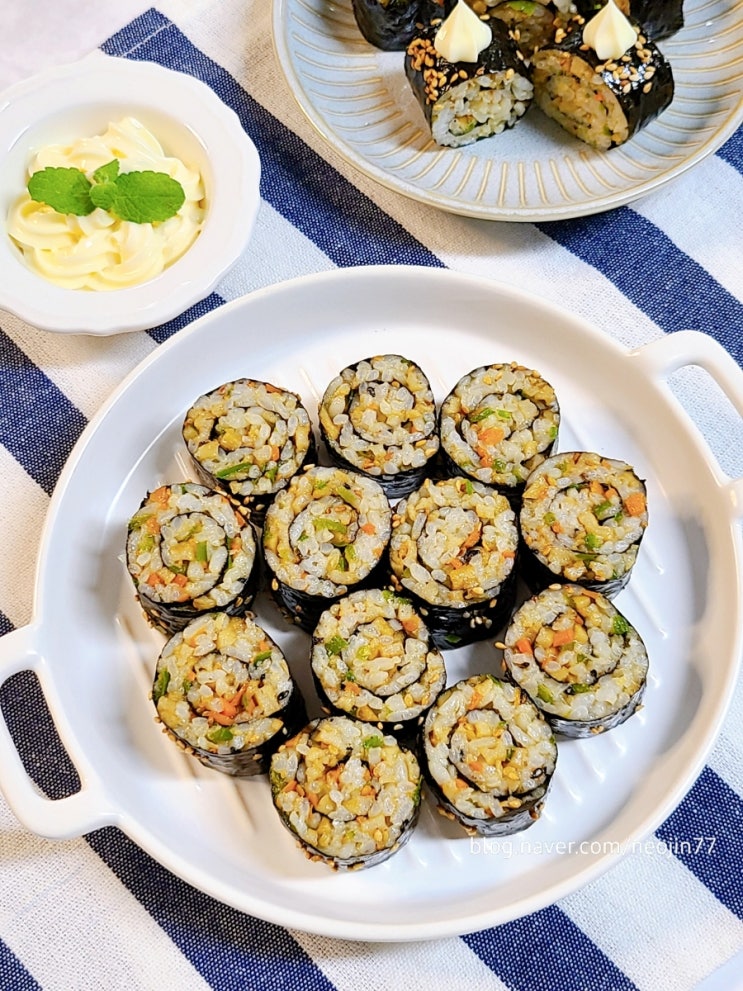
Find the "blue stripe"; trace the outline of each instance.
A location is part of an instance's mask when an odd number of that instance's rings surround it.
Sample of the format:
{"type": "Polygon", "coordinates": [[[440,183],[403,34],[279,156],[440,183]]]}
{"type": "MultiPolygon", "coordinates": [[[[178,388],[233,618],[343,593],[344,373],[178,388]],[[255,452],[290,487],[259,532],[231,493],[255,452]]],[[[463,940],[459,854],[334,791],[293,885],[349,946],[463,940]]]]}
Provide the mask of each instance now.
{"type": "Polygon", "coordinates": [[[274,991],[284,987],[296,991],[332,991],[333,986],[289,933],[283,928],[254,918],[224,905],[196,890],[167,871],[116,829],[107,828],[88,835],[87,839],[91,846],[147,910],[201,975],[217,991],[274,991]]]}
{"type": "Polygon", "coordinates": [[[0,330],[0,432],[0,441],[26,471],[47,493],[51,494],[60,472],[80,434],[86,425],[86,418],[28,357],[1,328],[0,330]]]}
{"type": "Polygon", "coordinates": [[[463,937],[464,942],[514,991],[618,991],[636,991],[636,987],[590,939],[557,907],[551,906],[519,920],[463,937]]]}
{"type": "Polygon", "coordinates": [[[204,299],[195,304],[183,313],[167,322],[149,330],[148,333],[156,342],[161,343],[196,319],[217,308],[226,301],[216,293],[212,293],[204,299]]]}
{"type": "Polygon", "coordinates": [[[0,941],[0,987],[5,991],[41,991],[41,987],[4,942],[0,941]]]}
{"type": "Polygon", "coordinates": [[[101,46],[109,54],[159,62],[167,67],[188,73],[209,85],[226,104],[234,110],[256,146],[262,162],[261,196],[312,241],[339,267],[367,264],[407,264],[443,267],[443,263],[404,228],[385,213],[250,96],[227,71],[203,54],[173,24],[168,24],[158,12],[151,9],[101,46]]]}
{"type": "Polygon", "coordinates": [[[662,231],[631,209],[624,207],[597,216],[537,225],[542,232],[604,275],[666,332],[688,329],[701,330],[716,338],[743,365],[743,304],[728,292],[691,258],[680,251],[662,231]]]}
{"type": "Polygon", "coordinates": [[[51,799],[61,799],[77,792],[80,787],[80,779],[59,737],[38,679],[35,673],[27,670],[14,674],[0,686],[0,708],[26,772],[44,793],[51,799]]]}
{"type": "Polygon", "coordinates": [[[743,876],[743,799],[707,765],[683,801],[657,831],[656,835],[666,843],[670,851],[738,918],[743,919],[743,888],[740,883],[743,876]]]}
{"type": "Polygon", "coordinates": [[[717,152],[717,155],[738,171],[743,174],[743,127],[740,127],[717,152]]]}

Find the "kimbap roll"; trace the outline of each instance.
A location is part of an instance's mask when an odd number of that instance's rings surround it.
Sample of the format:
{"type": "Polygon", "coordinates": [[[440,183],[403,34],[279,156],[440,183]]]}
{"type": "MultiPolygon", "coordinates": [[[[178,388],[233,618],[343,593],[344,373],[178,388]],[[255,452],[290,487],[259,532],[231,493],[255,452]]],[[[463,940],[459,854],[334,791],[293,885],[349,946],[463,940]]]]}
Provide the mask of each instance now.
{"type": "MultiPolygon", "coordinates": [[[[642,32],[657,42],[673,35],[684,26],[683,0],[615,0],[617,7],[630,19],[640,25],[642,32]]],[[[589,20],[606,5],[607,0],[575,0],[573,5],[578,17],[582,17],[584,21],[589,20]]]]}
{"type": "Polygon", "coordinates": [[[443,814],[457,821],[471,834],[477,833],[487,836],[505,836],[529,827],[538,819],[556,766],[557,748],[550,724],[519,687],[484,673],[462,681],[443,692],[427,714],[423,732],[423,762],[425,776],[443,814]]]}
{"type": "Polygon", "coordinates": [[[224,384],[197,399],[187,413],[182,429],[183,437],[200,478],[210,487],[224,491],[244,505],[252,520],[260,525],[267,506],[274,497],[302,467],[316,462],[316,449],[309,416],[298,395],[269,383],[248,379],[239,379],[224,384]]]}
{"type": "Polygon", "coordinates": [[[391,525],[391,509],[381,486],[371,479],[339,468],[315,467],[293,478],[287,487],[278,494],[266,514],[262,537],[265,560],[271,575],[271,589],[280,607],[299,625],[308,632],[313,632],[322,611],[342,596],[362,583],[372,584],[389,540],[391,525]]]}
{"type": "Polygon", "coordinates": [[[645,484],[625,462],[604,457],[592,452],[569,452],[551,456],[529,476],[520,513],[520,521],[523,544],[520,558],[524,577],[532,591],[538,591],[556,582],[577,584],[610,597],[616,595],[629,580],[648,521],[647,501],[645,484]]]}
{"type": "Polygon", "coordinates": [[[295,737],[281,746],[271,759],[270,779],[273,801],[281,820],[310,859],[321,861],[336,869],[356,869],[373,866],[389,858],[407,842],[417,821],[420,808],[421,770],[413,753],[401,747],[393,736],[383,734],[356,720],[341,715],[312,721],[295,737]]]}
{"type": "Polygon", "coordinates": [[[458,477],[434,482],[427,479],[421,488],[399,503],[395,510],[389,556],[392,584],[395,590],[412,598],[430,630],[433,643],[440,649],[450,649],[484,639],[494,633],[505,621],[513,605],[515,593],[515,564],[518,536],[514,513],[505,497],[477,482],[458,477]]]}
{"type": "Polygon", "coordinates": [[[388,590],[371,589],[357,591],[346,596],[323,613],[313,635],[311,663],[317,689],[326,710],[351,715],[386,732],[404,733],[404,739],[413,741],[426,711],[446,684],[446,671],[441,653],[432,646],[427,628],[410,601],[388,590]]]}
{"type": "Polygon", "coordinates": [[[625,722],[636,710],[644,692],[648,668],[648,657],[640,635],[604,595],[573,585],[557,585],[547,589],[525,602],[514,615],[504,637],[504,662],[511,677],[529,696],[546,717],[555,731],[572,738],[589,737],[625,722]]]}
{"type": "Polygon", "coordinates": [[[368,358],[344,369],[328,386],[321,401],[319,415],[322,436],[334,464],[371,476],[380,484],[389,498],[401,497],[416,489],[426,475],[427,467],[438,451],[435,402],[428,379],[415,363],[401,356],[388,354],[368,358]]]}
{"type": "Polygon", "coordinates": [[[193,619],[207,612],[222,610],[232,615],[242,615],[252,603],[257,587],[256,543],[252,527],[235,508],[227,497],[200,484],[186,482],[161,486],[149,494],[129,522],[126,549],[126,563],[141,604],[152,623],[165,633],[174,633],[182,629],[193,619]]]}
{"type": "Polygon", "coordinates": [[[421,10],[429,0],[352,0],[352,7],[355,19],[361,33],[368,42],[381,50],[390,51],[403,51],[416,32],[416,22],[421,19],[421,10]]]}
{"type": "Polygon", "coordinates": [[[551,453],[557,440],[560,420],[559,406],[553,387],[536,371],[511,363],[479,367],[462,377],[441,405],[440,430],[444,464],[448,471],[493,486],[508,496],[516,505],[528,474],[551,453]]]}
{"type": "MultiPolygon", "coordinates": [[[[526,59],[530,59],[534,52],[554,39],[557,10],[552,4],[547,4],[533,0],[506,0],[487,7],[488,16],[502,20],[508,27],[516,44],[526,59]]],[[[477,0],[472,5],[475,12],[485,5],[484,0],[477,0]]]]}
{"type": "Polygon", "coordinates": [[[293,680],[282,652],[265,631],[250,619],[215,612],[194,620],[181,632],[174,635],[164,647],[157,664],[152,693],[158,716],[169,736],[204,764],[231,775],[245,776],[268,772],[270,756],[279,744],[298,731],[306,722],[304,702],[293,680]]]}
{"type": "Polygon", "coordinates": [[[532,61],[535,101],[542,110],[571,134],[599,150],[605,150],[624,143],[666,109],[673,99],[674,84],[671,66],[654,43],[626,19],[612,1],[607,4],[586,26],[576,25],[563,37],[558,33],[555,42],[536,52],[532,61]],[[616,48],[602,49],[597,39],[589,44],[587,31],[610,10],[625,22],[627,33],[616,48]]]}
{"type": "Polygon", "coordinates": [[[444,27],[455,17],[471,17],[479,28],[489,33],[481,48],[477,46],[464,55],[443,45],[440,40],[441,21],[434,20],[417,34],[407,47],[405,59],[406,76],[427,121],[434,141],[443,146],[461,147],[500,133],[516,124],[526,111],[532,100],[533,90],[530,74],[506,24],[496,18],[483,23],[464,2],[460,1],[445,22],[444,27]]]}

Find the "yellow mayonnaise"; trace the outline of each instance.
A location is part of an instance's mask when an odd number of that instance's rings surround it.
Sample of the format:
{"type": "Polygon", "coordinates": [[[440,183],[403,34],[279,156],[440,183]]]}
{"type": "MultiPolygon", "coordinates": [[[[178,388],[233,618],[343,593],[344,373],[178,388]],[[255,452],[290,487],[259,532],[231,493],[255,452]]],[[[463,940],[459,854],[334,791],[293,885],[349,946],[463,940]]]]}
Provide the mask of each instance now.
{"type": "Polygon", "coordinates": [[[59,213],[49,206],[32,200],[26,190],[13,204],[7,217],[7,230],[32,270],[54,284],[69,289],[111,290],[135,286],[153,278],[183,255],[196,239],[202,227],[205,214],[205,190],[201,175],[176,158],[167,156],[153,134],[134,118],[128,117],[109,125],[104,134],[80,139],[67,146],[55,145],[42,149],[29,165],[28,176],[47,167],[78,168],[90,178],[95,170],[116,158],[120,163],[120,172],[152,171],[165,173],[180,183],[185,193],[185,203],[175,215],[162,222],[140,224],[120,220],[99,207],[86,216],[59,213]]]}

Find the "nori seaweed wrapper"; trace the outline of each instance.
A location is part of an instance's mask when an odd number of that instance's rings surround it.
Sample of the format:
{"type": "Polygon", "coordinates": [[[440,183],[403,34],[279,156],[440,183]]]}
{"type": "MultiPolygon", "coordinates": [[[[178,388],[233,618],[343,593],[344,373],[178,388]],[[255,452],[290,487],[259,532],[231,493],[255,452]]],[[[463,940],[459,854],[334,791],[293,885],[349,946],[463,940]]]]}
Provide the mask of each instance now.
{"type": "Polygon", "coordinates": [[[403,51],[416,34],[417,26],[423,16],[422,11],[426,9],[428,0],[387,0],[386,4],[378,0],[352,0],[353,12],[359,29],[366,40],[371,44],[384,51],[403,51]]]}
{"type": "MultiPolygon", "coordinates": [[[[554,55],[564,64],[566,74],[570,73],[570,59],[578,59],[599,78],[593,89],[595,98],[600,99],[602,90],[607,90],[616,100],[627,127],[626,141],[664,111],[672,101],[674,92],[674,80],[671,66],[658,47],[643,34],[639,34],[635,43],[619,59],[600,59],[595,51],[583,42],[583,26],[577,25],[559,42],[555,42],[535,53],[533,64],[536,102],[544,109],[541,99],[543,86],[549,87],[550,70],[542,68],[545,58],[554,55]]],[[[610,147],[622,143],[612,137],[610,147]]]]}
{"type": "MultiPolygon", "coordinates": [[[[617,0],[617,5],[624,14],[640,25],[644,33],[656,42],[671,36],[684,26],[683,0],[617,0]]],[[[606,0],[574,0],[578,15],[588,21],[605,6],[606,0]]]]}

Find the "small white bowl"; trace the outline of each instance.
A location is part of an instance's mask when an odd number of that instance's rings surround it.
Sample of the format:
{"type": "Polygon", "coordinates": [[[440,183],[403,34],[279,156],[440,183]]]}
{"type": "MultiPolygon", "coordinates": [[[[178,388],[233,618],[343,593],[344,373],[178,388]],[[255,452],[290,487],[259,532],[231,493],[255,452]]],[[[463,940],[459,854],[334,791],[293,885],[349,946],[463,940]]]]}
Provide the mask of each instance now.
{"type": "Polygon", "coordinates": [[[56,332],[106,335],[150,328],[173,318],[209,294],[247,246],[260,202],[260,163],[257,151],[235,115],[208,86],[187,75],[147,62],[134,62],[96,52],[75,63],[56,68],[19,83],[0,94],[0,306],[40,329],[56,332]],[[5,230],[9,207],[25,187],[28,162],[42,147],[104,132],[109,123],[127,116],[135,117],[158,138],[165,151],[199,170],[205,183],[207,211],[203,229],[186,253],[157,277],[133,287],[101,292],[60,288],[31,270],[5,230]]]}

